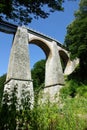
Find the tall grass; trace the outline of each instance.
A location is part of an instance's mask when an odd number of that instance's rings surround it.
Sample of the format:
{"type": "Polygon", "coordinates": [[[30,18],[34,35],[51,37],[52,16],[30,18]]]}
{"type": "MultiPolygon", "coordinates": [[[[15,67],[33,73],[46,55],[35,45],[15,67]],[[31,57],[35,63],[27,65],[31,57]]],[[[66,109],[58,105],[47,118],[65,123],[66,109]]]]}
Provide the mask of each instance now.
{"type": "Polygon", "coordinates": [[[35,95],[35,103],[33,109],[30,108],[31,104],[29,95],[26,97],[25,93],[23,93],[22,103],[21,106],[20,105],[18,109],[16,109],[18,105],[17,98],[16,99],[17,88],[16,90],[14,86],[14,90],[12,93],[10,100],[8,100],[8,94],[5,94],[4,97],[5,100],[0,109],[0,130],[87,130],[87,85],[76,81],[76,80],[72,79],[74,80],[66,80],[66,85],[60,91],[60,100],[57,101],[59,102],[50,102],[48,98],[47,101],[43,103],[38,104],[38,95],[35,95]]]}
{"type": "Polygon", "coordinates": [[[3,105],[2,104],[2,108],[0,111],[0,130],[4,129],[5,130],[86,130],[87,128],[87,101],[85,97],[78,97],[78,96],[73,98],[69,96],[63,96],[64,94],[64,90],[62,94],[61,92],[60,100],[57,102],[51,103],[48,98],[47,101],[43,103],[38,104],[35,104],[33,109],[30,108],[30,104],[29,99],[30,101],[29,95],[28,97],[24,96],[24,94],[23,92],[22,107],[19,107],[19,109],[16,109],[16,105],[18,105],[17,98],[16,100],[16,95],[17,89],[14,88],[14,90],[12,94],[11,100],[7,100],[9,96],[5,95],[6,100],[5,98],[4,102],[5,101],[3,105]],[[10,104],[7,103],[10,101],[10,104]],[[26,97],[27,99],[23,98],[26,97]]]}

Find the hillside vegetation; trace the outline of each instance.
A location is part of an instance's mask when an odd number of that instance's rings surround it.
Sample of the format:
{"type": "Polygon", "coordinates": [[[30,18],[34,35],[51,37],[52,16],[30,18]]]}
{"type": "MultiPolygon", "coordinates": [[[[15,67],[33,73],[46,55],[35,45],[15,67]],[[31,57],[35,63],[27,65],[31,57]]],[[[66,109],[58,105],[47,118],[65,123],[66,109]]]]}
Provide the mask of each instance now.
{"type": "Polygon", "coordinates": [[[4,74],[4,75],[0,77],[0,105],[1,103],[3,93],[4,85],[4,84],[6,80],[6,74],[4,74]]]}
{"type": "MultiPolygon", "coordinates": [[[[18,130],[20,129],[27,130],[87,130],[87,84],[81,81],[80,83],[80,77],[78,78],[76,78],[76,71],[74,71],[73,74],[67,77],[65,77],[65,85],[60,91],[59,101],[55,103],[51,103],[48,98],[48,100],[43,104],[41,101],[41,104],[38,104],[38,95],[37,90],[39,87],[35,86],[37,89],[35,89],[34,88],[35,94],[35,104],[33,110],[29,109],[30,107],[30,101],[29,103],[30,98],[28,96],[26,100],[24,97],[26,97],[24,93],[23,95],[22,104],[23,109],[19,108],[19,112],[16,108],[17,103],[16,96],[17,90],[15,87],[10,101],[8,101],[8,94],[5,94],[4,99],[5,97],[5,101],[4,103],[0,108],[0,130],[5,129],[3,130],[7,130],[9,127],[9,130],[15,130],[17,126],[18,128],[18,130]],[[10,105],[8,105],[8,102],[10,102],[10,105]]],[[[6,78],[6,75],[4,75],[0,77],[0,99],[2,98],[3,90],[4,83],[6,78]]],[[[34,68],[36,68],[40,65],[36,65],[34,66],[38,66],[34,68]]],[[[43,69],[38,68],[42,71],[39,72],[43,71],[43,69]]],[[[36,72],[34,73],[34,72],[32,73],[38,75],[37,74],[36,72]]],[[[41,65],[42,63],[44,61],[41,61],[41,65]]],[[[36,76],[34,75],[34,77],[38,77],[36,76]]],[[[40,67],[43,68],[44,68],[45,67],[40,67]]],[[[43,84],[39,85],[42,86],[42,85],[43,84]]]]}

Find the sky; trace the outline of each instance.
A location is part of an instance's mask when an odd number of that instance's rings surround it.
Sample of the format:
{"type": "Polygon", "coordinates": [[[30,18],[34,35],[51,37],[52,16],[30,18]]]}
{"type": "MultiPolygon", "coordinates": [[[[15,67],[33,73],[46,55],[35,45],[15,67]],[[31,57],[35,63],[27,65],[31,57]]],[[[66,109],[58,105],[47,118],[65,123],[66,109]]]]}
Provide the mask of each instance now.
{"type": "MultiPolygon", "coordinates": [[[[33,19],[32,23],[29,23],[28,28],[30,28],[46,35],[55,39],[63,44],[64,42],[64,40],[66,33],[67,30],[66,29],[69,24],[73,21],[75,17],[74,18],[74,13],[77,9],[78,11],[79,3],[80,0],[66,0],[63,5],[64,7],[64,12],[59,12],[61,11],[57,12],[56,10],[56,12],[51,14],[47,19],[41,19],[41,18],[37,20],[33,19]]],[[[6,73],[7,73],[9,60],[10,53],[12,45],[13,37],[13,35],[8,34],[1,32],[0,33],[0,76],[1,76],[6,73]]],[[[30,44],[29,47],[30,63],[31,68],[32,68],[34,64],[38,61],[42,59],[45,59],[45,55],[43,51],[37,46],[33,44],[30,44]]]]}

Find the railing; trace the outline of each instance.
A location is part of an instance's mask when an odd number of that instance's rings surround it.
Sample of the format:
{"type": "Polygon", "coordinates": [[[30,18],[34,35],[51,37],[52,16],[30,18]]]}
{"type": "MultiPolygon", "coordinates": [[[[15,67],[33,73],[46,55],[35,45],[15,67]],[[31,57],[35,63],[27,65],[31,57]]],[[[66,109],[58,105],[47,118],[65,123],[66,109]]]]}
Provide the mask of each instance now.
{"type": "Polygon", "coordinates": [[[4,21],[0,21],[0,31],[11,34],[14,34],[15,33],[17,29],[17,25],[12,24],[4,21]]]}

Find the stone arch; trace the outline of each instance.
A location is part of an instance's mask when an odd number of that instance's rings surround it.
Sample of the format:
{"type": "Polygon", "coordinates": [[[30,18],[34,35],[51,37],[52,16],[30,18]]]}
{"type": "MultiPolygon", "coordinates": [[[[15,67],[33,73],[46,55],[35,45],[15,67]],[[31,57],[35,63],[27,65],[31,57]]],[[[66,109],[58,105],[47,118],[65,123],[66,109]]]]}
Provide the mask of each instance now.
{"type": "Polygon", "coordinates": [[[34,44],[38,46],[43,50],[46,55],[46,59],[45,70],[45,87],[58,85],[59,84],[63,84],[64,82],[62,71],[60,60],[57,48],[57,45],[55,41],[50,42],[46,40],[41,39],[43,38],[38,38],[37,36],[35,37],[30,35],[29,42],[29,44],[34,44]]]}
{"type": "Polygon", "coordinates": [[[63,71],[64,72],[66,67],[69,60],[69,58],[67,54],[64,50],[59,50],[60,60],[61,58],[61,63],[63,71]]]}
{"type": "Polygon", "coordinates": [[[49,55],[49,54],[51,51],[49,47],[46,42],[40,39],[36,38],[32,38],[30,39],[29,40],[29,44],[34,44],[38,46],[42,49],[46,56],[47,59],[49,55]]]}
{"type": "Polygon", "coordinates": [[[38,46],[43,50],[46,55],[47,59],[46,63],[45,76],[45,83],[44,94],[49,93],[50,97],[53,99],[54,96],[55,98],[55,95],[64,84],[64,77],[62,71],[58,49],[58,47],[56,41],[50,40],[41,36],[40,38],[36,35],[28,33],[27,29],[23,27],[18,27],[17,31],[14,38],[12,47],[11,52],[9,63],[7,78],[4,91],[5,90],[10,89],[8,88],[14,89],[10,86],[16,86],[14,85],[18,84],[17,89],[18,87],[18,100],[21,96],[22,88],[25,87],[25,92],[27,92],[28,91],[31,98],[31,104],[33,104],[34,98],[33,85],[33,81],[31,77],[30,62],[29,56],[28,43],[32,43],[37,45],[38,46]]]}
{"type": "Polygon", "coordinates": [[[46,67],[47,69],[46,65],[47,61],[48,61],[51,54],[52,54],[51,50],[52,51],[50,47],[49,48],[49,43],[46,41],[37,37],[33,37],[29,39],[29,44],[34,44],[39,47],[41,48],[41,49],[44,53],[46,57],[45,70],[45,78],[44,76],[45,80],[44,78],[45,82],[45,86],[46,84],[47,79],[48,81],[48,77],[46,76],[48,72],[47,73],[46,67]]]}

